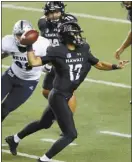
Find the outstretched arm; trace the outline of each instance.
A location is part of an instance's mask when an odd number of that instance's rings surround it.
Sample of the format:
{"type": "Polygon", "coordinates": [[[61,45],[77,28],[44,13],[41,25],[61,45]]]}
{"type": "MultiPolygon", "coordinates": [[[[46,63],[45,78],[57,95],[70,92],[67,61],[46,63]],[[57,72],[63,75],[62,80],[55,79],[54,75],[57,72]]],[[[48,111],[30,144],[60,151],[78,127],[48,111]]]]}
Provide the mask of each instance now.
{"type": "Polygon", "coordinates": [[[132,44],[132,31],[130,30],[127,37],[123,43],[120,48],[125,49],[132,44]]]}
{"type": "Polygon", "coordinates": [[[117,49],[117,52],[116,50],[115,55],[116,59],[118,59],[119,61],[120,57],[120,56],[124,50],[132,44],[132,31],[130,30],[127,37],[124,41],[122,45],[121,45],[119,49],[117,49]]]}
{"type": "Polygon", "coordinates": [[[88,57],[89,55],[89,59],[88,59],[91,64],[91,65],[100,70],[107,70],[105,71],[112,70],[120,69],[124,68],[124,66],[130,61],[125,60],[127,61],[123,61],[118,64],[118,65],[105,62],[101,61],[98,61],[100,60],[93,55],[92,54],[90,50],[89,49],[88,55],[89,53],[88,57]]]}
{"type": "Polygon", "coordinates": [[[124,61],[121,63],[119,63],[119,65],[109,63],[100,61],[95,65],[94,66],[94,67],[100,70],[107,70],[105,71],[111,70],[115,70],[124,68],[124,66],[130,61],[124,61]]]}
{"type": "Polygon", "coordinates": [[[33,67],[38,66],[42,66],[42,62],[41,57],[39,57],[35,56],[35,54],[32,48],[32,46],[27,46],[27,56],[29,65],[33,67]]]}
{"type": "Polygon", "coordinates": [[[27,46],[27,56],[29,65],[33,67],[40,66],[42,66],[43,65],[51,62],[49,57],[48,56],[38,57],[40,56],[35,56],[35,54],[33,50],[32,45],[31,46],[27,46]]]}

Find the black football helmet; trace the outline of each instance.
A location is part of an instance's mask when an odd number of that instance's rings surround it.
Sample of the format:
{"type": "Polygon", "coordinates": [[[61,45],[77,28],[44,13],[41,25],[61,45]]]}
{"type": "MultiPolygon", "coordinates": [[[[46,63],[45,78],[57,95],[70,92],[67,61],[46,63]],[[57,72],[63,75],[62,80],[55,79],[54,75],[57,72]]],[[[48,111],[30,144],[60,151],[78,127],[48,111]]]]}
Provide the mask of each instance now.
{"type": "Polygon", "coordinates": [[[64,3],[60,1],[50,1],[46,3],[44,9],[44,15],[46,15],[51,12],[58,11],[60,11],[62,14],[62,16],[65,12],[65,8],[66,4],[65,6],[64,3]]]}
{"type": "Polygon", "coordinates": [[[123,6],[128,10],[132,10],[132,1],[122,1],[122,6],[123,6]]]}
{"type": "Polygon", "coordinates": [[[66,44],[72,44],[76,46],[80,46],[84,44],[84,39],[83,39],[81,34],[83,31],[79,25],[75,22],[71,21],[72,22],[67,22],[60,25],[58,28],[59,39],[61,43],[66,44]]]}

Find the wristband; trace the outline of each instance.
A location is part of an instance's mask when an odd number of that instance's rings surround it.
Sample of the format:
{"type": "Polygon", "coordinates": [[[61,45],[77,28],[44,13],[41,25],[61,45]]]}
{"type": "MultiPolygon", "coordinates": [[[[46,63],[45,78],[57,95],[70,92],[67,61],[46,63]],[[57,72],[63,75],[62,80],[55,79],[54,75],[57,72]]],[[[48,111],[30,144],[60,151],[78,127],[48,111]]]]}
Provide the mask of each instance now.
{"type": "Polygon", "coordinates": [[[114,70],[119,69],[118,65],[114,64],[112,64],[112,69],[114,70]]]}
{"type": "Polygon", "coordinates": [[[28,45],[26,48],[27,52],[33,51],[32,45],[28,45]]]}

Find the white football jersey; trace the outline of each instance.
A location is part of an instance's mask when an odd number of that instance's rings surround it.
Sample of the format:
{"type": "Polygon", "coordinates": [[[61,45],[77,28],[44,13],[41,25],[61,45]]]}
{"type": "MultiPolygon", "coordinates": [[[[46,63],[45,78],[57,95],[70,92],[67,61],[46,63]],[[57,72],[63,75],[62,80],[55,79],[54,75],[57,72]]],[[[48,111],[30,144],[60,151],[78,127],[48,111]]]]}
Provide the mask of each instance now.
{"type": "MultiPolygon", "coordinates": [[[[11,55],[12,55],[13,61],[11,68],[15,75],[19,78],[25,80],[38,80],[40,78],[42,70],[42,66],[29,68],[28,64],[27,53],[28,52],[21,53],[18,49],[15,42],[14,37],[13,35],[8,35],[2,38],[2,52],[5,52],[11,55]]],[[[50,44],[49,40],[43,37],[39,36],[37,41],[33,44],[33,49],[35,53],[36,56],[45,56],[47,48],[50,44]]]]}

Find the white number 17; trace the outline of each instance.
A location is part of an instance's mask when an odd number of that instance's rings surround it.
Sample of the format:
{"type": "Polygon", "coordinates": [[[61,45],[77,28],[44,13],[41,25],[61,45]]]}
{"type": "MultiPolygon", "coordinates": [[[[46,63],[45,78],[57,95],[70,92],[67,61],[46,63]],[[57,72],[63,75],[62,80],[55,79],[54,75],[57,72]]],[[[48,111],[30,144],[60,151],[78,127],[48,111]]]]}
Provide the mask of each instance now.
{"type": "Polygon", "coordinates": [[[75,66],[72,64],[69,65],[70,69],[69,68],[70,72],[69,70],[70,74],[70,79],[71,81],[78,80],[80,77],[81,67],[82,69],[82,64],[76,64],[75,66]],[[76,76],[74,76],[74,71],[78,72],[76,74],[76,76]]]}

